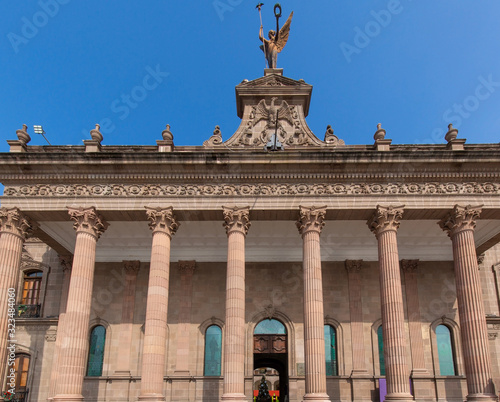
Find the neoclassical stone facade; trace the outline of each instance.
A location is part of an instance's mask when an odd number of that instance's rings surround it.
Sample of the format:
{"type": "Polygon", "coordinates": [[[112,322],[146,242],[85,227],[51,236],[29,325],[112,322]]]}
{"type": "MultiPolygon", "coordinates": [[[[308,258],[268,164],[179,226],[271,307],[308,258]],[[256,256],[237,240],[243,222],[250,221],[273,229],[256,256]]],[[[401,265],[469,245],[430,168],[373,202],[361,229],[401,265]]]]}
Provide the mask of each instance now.
{"type": "Polygon", "coordinates": [[[0,210],[0,312],[0,376],[4,381],[3,391],[10,389],[8,358],[15,359],[15,392],[26,401],[251,401],[264,374],[273,396],[281,401],[495,401],[500,380],[500,151],[499,144],[466,145],[451,125],[444,144],[434,145],[396,145],[386,138],[386,131],[378,124],[372,145],[347,145],[328,127],[322,141],[307,125],[312,86],[283,76],[281,70],[266,70],[263,77],[236,86],[237,112],[242,121],[234,135],[224,141],[219,126],[202,146],[177,146],[168,125],[155,146],[105,146],[97,125],[83,146],[30,146],[26,125],[17,132],[19,140],[9,140],[11,152],[0,154],[0,179],[5,187],[0,210]]]}

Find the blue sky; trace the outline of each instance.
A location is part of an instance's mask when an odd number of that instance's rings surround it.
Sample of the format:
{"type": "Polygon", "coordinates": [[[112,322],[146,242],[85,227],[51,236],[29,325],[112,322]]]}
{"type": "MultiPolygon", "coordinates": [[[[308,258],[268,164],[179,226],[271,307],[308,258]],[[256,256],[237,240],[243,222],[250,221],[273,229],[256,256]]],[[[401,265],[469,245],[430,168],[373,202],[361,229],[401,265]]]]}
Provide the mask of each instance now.
{"type": "MultiPolygon", "coordinates": [[[[255,1],[239,0],[202,1],[60,0],[23,1],[3,0],[0,4],[0,59],[1,65],[0,152],[8,151],[7,139],[16,139],[15,131],[25,123],[32,138],[31,145],[44,145],[46,140],[33,133],[33,124],[42,124],[53,145],[82,145],[96,122],[102,125],[103,145],[126,144],[155,145],[167,123],[171,124],[175,145],[199,145],[212,134],[215,125],[220,125],[224,140],[229,138],[240,124],[236,113],[234,87],[244,79],[252,80],[263,75],[265,60],[259,48],[258,32],[260,24],[255,1]]],[[[377,122],[381,122],[394,144],[425,143],[443,143],[448,123],[453,122],[467,143],[491,143],[500,141],[500,2],[496,0],[311,0],[303,1],[281,1],[283,12],[282,24],[293,9],[294,13],[289,42],[278,58],[278,64],[289,78],[302,79],[314,86],[308,124],[321,140],[329,123],[337,135],[348,144],[372,144],[377,122]]],[[[263,14],[265,32],[274,27],[273,3],[264,1],[263,14]]]]}

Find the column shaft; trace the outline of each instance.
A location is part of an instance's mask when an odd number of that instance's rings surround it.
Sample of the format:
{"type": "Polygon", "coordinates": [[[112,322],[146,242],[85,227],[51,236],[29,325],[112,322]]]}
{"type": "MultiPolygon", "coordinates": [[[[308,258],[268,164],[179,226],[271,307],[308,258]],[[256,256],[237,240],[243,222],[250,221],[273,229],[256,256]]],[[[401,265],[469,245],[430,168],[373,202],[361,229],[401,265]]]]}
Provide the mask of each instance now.
{"type": "Polygon", "coordinates": [[[378,240],[379,270],[383,335],[387,390],[386,400],[413,400],[409,385],[409,372],[407,362],[407,348],[404,324],[404,314],[397,241],[397,231],[404,207],[378,207],[374,217],[368,221],[369,228],[375,233],[378,240]]]}
{"type": "Polygon", "coordinates": [[[88,355],[89,340],[88,333],[95,264],[95,256],[97,239],[108,225],[102,218],[98,216],[94,208],[88,209],[70,209],[69,213],[75,221],[74,227],[77,231],[72,271],[70,282],[65,316],[60,325],[60,332],[63,337],[59,352],[59,372],[57,379],[55,401],[83,401],[82,389],[88,355]]]}
{"type": "Polygon", "coordinates": [[[487,328],[479,276],[477,258],[474,239],[474,231],[477,219],[481,212],[481,207],[468,206],[464,207],[456,205],[453,211],[439,223],[442,229],[448,233],[452,241],[454,264],[461,331],[461,335],[468,391],[467,401],[484,400],[498,400],[495,392],[491,374],[491,364],[487,334],[487,328]]]}
{"type": "Polygon", "coordinates": [[[312,208],[301,207],[299,220],[297,226],[303,238],[304,311],[304,342],[306,379],[304,401],[329,401],[329,397],[326,392],[326,375],[324,329],[324,317],[321,264],[320,239],[321,230],[324,225],[324,217],[326,213],[326,207],[320,208],[310,207],[312,208]]]}
{"type": "Polygon", "coordinates": [[[171,237],[176,231],[179,226],[174,217],[172,208],[162,209],[146,209],[153,234],[147,301],[142,365],[140,401],[166,401],[163,392],[163,383],[165,372],[165,360],[167,329],[168,291],[169,284],[170,250],[171,237]]]}
{"type": "Polygon", "coordinates": [[[250,225],[248,217],[249,213],[249,208],[224,208],[224,215],[225,223],[228,239],[227,273],[226,282],[226,312],[224,334],[224,387],[222,401],[242,401],[246,399],[244,393],[245,321],[245,239],[250,225]]]}
{"type": "Polygon", "coordinates": [[[9,320],[18,315],[14,308],[20,297],[16,293],[19,274],[19,270],[22,254],[22,247],[25,240],[31,233],[35,225],[31,222],[16,208],[9,209],[5,208],[0,208],[0,377],[1,381],[5,380],[7,363],[7,349],[10,345],[8,328],[9,320]],[[9,292],[10,288],[14,292],[9,292]]]}

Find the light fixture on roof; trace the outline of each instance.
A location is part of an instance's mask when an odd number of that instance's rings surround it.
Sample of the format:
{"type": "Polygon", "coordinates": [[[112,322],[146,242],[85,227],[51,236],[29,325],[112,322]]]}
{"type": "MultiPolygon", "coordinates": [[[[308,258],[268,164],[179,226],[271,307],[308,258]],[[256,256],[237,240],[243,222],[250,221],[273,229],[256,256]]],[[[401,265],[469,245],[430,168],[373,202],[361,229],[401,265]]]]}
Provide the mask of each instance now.
{"type": "Polygon", "coordinates": [[[38,134],[42,135],[45,140],[46,140],[49,145],[51,145],[51,144],[45,136],[45,131],[44,131],[42,126],[40,125],[35,125],[33,127],[35,135],[36,134],[38,134]]]}

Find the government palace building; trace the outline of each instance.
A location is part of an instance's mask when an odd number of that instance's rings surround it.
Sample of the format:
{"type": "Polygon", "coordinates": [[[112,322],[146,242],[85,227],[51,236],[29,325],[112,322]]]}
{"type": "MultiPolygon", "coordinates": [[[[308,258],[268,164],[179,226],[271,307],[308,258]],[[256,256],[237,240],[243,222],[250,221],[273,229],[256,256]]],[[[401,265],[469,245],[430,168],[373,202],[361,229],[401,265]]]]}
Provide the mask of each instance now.
{"type": "Polygon", "coordinates": [[[33,146],[25,125],[9,137],[10,152],[0,153],[0,181],[5,187],[0,200],[0,372],[3,400],[68,402],[89,401],[243,402],[498,401],[500,374],[500,144],[476,144],[463,138],[451,124],[440,144],[393,144],[382,125],[373,126],[374,140],[365,145],[348,145],[328,126],[325,133],[313,133],[306,123],[313,86],[285,76],[282,69],[268,68],[262,77],[236,85],[236,109],[242,123],[233,135],[223,138],[219,126],[198,146],[177,146],[169,125],[152,145],[106,145],[98,124],[83,145],[33,146]]]}

